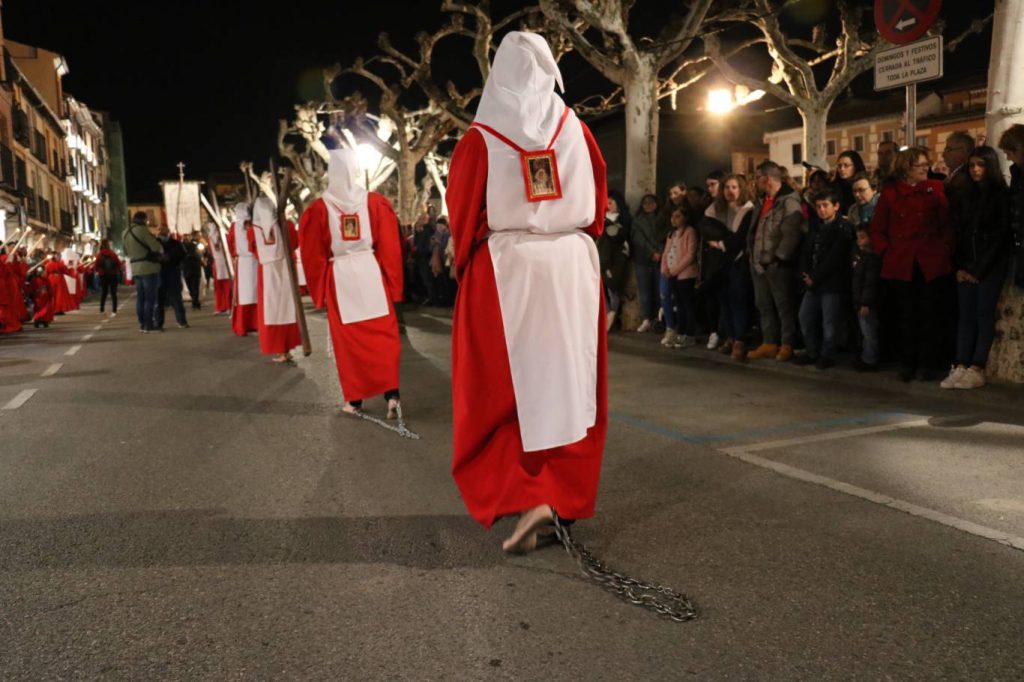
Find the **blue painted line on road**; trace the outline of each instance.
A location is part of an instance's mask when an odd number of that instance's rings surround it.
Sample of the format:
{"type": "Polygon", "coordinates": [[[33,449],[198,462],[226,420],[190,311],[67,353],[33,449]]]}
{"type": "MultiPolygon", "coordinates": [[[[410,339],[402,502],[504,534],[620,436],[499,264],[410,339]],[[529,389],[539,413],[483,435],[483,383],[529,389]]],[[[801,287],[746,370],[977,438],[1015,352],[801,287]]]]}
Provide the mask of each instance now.
{"type": "Polygon", "coordinates": [[[608,415],[613,420],[643,431],[656,434],[676,441],[692,444],[703,444],[727,442],[736,442],[782,434],[884,422],[907,417],[907,413],[893,412],[880,412],[812,422],[792,422],[778,426],[731,433],[698,435],[690,434],[637,417],[625,414],[612,412],[608,415]]]}

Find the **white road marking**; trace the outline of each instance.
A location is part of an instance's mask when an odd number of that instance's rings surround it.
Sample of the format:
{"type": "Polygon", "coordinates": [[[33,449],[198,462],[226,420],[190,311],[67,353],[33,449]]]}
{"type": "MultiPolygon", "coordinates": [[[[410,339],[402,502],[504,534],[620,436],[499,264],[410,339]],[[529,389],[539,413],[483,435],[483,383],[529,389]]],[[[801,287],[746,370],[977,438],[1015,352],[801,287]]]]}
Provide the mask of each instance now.
{"type": "Polygon", "coordinates": [[[5,404],[1,409],[6,410],[14,410],[19,408],[33,396],[39,389],[26,389],[22,391],[12,399],[5,404]]]}
{"type": "Polygon", "coordinates": [[[443,323],[449,326],[453,326],[453,319],[449,318],[438,316],[426,313],[420,313],[421,316],[429,319],[443,323]]]}
{"type": "Polygon", "coordinates": [[[49,377],[54,375],[62,368],[63,364],[61,363],[51,364],[41,375],[43,377],[49,377]]]}
{"type": "Polygon", "coordinates": [[[86,342],[90,340],[94,336],[93,332],[88,334],[84,335],[81,339],[82,342],[86,342]]]}
{"type": "Polygon", "coordinates": [[[73,356],[82,348],[81,343],[73,346],[67,351],[65,353],[66,356],[73,356]]]}
{"type": "Polygon", "coordinates": [[[928,425],[928,420],[922,419],[888,425],[854,429],[790,439],[751,444],[723,449],[723,453],[752,465],[767,469],[787,477],[815,484],[938,523],[1024,551],[1024,538],[879,493],[752,454],[753,452],[860,436],[928,425]]]}
{"type": "Polygon", "coordinates": [[[95,331],[100,331],[102,328],[102,324],[98,325],[97,325],[92,329],[95,331]]]}

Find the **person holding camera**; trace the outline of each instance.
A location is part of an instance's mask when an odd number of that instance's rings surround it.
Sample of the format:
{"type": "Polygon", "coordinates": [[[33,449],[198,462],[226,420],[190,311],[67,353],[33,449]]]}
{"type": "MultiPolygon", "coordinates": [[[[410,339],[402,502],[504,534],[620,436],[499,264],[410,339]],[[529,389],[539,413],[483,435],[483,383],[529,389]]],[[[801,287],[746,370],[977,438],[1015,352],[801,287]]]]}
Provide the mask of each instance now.
{"type": "Polygon", "coordinates": [[[154,330],[154,313],[157,305],[160,282],[161,263],[164,257],[162,244],[149,232],[147,214],[141,210],[133,214],[132,223],[126,231],[123,240],[124,250],[130,262],[137,295],[136,310],[141,334],[154,330]]]}

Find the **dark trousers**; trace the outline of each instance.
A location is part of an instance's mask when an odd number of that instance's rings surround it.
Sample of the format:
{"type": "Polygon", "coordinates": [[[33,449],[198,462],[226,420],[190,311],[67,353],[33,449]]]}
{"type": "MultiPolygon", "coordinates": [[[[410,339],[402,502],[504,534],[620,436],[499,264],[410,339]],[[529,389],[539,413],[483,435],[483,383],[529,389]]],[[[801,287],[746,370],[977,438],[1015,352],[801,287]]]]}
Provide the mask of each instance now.
{"type": "Polygon", "coordinates": [[[434,275],[430,266],[430,255],[425,256],[417,255],[416,260],[416,267],[424,296],[423,303],[428,304],[432,304],[436,303],[436,295],[434,279],[434,275]]]}
{"type": "Polygon", "coordinates": [[[780,343],[791,346],[796,342],[797,320],[797,310],[796,283],[794,269],[787,265],[777,263],[764,266],[764,273],[759,273],[751,265],[756,304],[759,314],[763,339],[763,343],[776,345],[780,343]]]}
{"type": "Polygon", "coordinates": [[[752,286],[749,266],[745,257],[724,267],[720,274],[722,280],[718,292],[720,307],[721,324],[727,338],[744,342],[750,330],[752,286]]]}
{"type": "Polygon", "coordinates": [[[134,277],[136,288],[136,310],[139,324],[141,329],[149,330],[155,328],[155,312],[159,305],[159,287],[160,277],[159,272],[147,275],[138,275],[134,277]]]}
{"type": "Polygon", "coordinates": [[[155,317],[156,318],[155,327],[159,329],[163,328],[165,321],[165,308],[170,305],[174,310],[176,320],[179,325],[187,325],[187,319],[183,302],[182,289],[179,287],[168,286],[160,288],[159,297],[159,304],[157,307],[155,317]]]}
{"type": "Polygon", "coordinates": [[[682,280],[670,279],[670,298],[663,301],[666,327],[686,336],[693,336],[695,329],[695,300],[694,293],[696,280],[691,278],[682,280]]]}
{"type": "Polygon", "coordinates": [[[815,290],[807,290],[800,307],[799,317],[807,353],[811,357],[819,357],[834,358],[836,350],[837,338],[845,308],[842,294],[833,292],[823,292],[815,290]]]}
{"type": "Polygon", "coordinates": [[[201,308],[200,293],[201,271],[187,272],[184,275],[185,282],[189,292],[191,300],[191,305],[192,309],[197,310],[201,308]]]}
{"type": "Polygon", "coordinates": [[[109,293],[112,304],[112,312],[116,313],[118,308],[117,291],[119,280],[117,275],[112,276],[106,275],[100,277],[101,296],[100,301],[100,313],[104,312],[105,304],[109,293]]]}
{"type": "Polygon", "coordinates": [[[642,320],[656,320],[659,300],[659,288],[660,264],[650,261],[645,263],[637,262],[633,264],[635,268],[642,320]]]}
{"type": "Polygon", "coordinates": [[[995,335],[995,323],[998,300],[1007,277],[1008,261],[1004,260],[988,277],[977,284],[962,282],[957,283],[959,311],[956,356],[956,364],[985,367],[995,335]]]}
{"type": "Polygon", "coordinates": [[[943,291],[948,285],[948,276],[937,278],[927,283],[918,265],[915,261],[912,281],[892,281],[893,289],[896,295],[899,314],[900,338],[900,355],[902,364],[905,369],[939,369],[939,358],[941,347],[941,316],[940,305],[943,291]]]}

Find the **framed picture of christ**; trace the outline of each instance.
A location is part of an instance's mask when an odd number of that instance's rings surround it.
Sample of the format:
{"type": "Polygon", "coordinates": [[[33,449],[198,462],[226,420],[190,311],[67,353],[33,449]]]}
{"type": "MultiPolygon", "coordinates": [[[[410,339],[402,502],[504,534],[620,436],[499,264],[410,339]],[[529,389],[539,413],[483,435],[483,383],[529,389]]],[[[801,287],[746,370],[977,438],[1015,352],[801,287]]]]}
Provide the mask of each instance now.
{"type": "Polygon", "coordinates": [[[341,214],[341,227],[342,239],[345,241],[358,241],[361,236],[361,228],[358,214],[341,214]]]}
{"type": "Polygon", "coordinates": [[[534,202],[561,198],[562,194],[558,174],[556,158],[553,149],[536,152],[527,152],[522,155],[524,177],[528,201],[534,202]]]}

